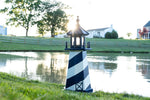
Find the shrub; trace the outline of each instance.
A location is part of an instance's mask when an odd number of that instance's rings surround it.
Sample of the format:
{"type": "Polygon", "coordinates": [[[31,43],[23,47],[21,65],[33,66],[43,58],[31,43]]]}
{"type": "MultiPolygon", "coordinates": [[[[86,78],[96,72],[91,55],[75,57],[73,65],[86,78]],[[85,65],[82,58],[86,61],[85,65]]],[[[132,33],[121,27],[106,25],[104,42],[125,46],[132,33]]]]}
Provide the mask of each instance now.
{"type": "Polygon", "coordinates": [[[113,39],[117,39],[118,38],[118,34],[114,29],[111,33],[111,38],[113,39]]]}
{"type": "Polygon", "coordinates": [[[108,31],[105,35],[106,40],[107,39],[111,39],[111,33],[109,32],[108,31]]]}
{"type": "Polygon", "coordinates": [[[112,32],[108,32],[105,34],[105,38],[108,39],[118,39],[118,34],[114,29],[112,32]]]}
{"type": "Polygon", "coordinates": [[[119,39],[124,39],[124,37],[119,37],[119,39]]]}
{"type": "Polygon", "coordinates": [[[97,36],[93,36],[93,38],[103,38],[98,36],[97,36]]]}

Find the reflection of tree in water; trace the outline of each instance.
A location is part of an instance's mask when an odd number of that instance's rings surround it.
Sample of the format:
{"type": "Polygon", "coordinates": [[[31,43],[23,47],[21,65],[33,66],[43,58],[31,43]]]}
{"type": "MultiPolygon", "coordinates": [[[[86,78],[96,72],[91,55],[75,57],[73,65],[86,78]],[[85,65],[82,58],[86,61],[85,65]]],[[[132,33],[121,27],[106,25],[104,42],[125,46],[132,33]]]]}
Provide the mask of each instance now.
{"type": "Polygon", "coordinates": [[[117,68],[117,64],[115,63],[104,63],[105,69],[109,69],[113,71],[114,70],[117,68]]]}
{"type": "Polygon", "coordinates": [[[102,58],[105,60],[112,61],[116,61],[117,60],[117,56],[110,56],[102,58]]]}
{"type": "Polygon", "coordinates": [[[0,67],[6,67],[6,62],[10,61],[10,62],[14,60],[19,60],[25,58],[23,57],[18,56],[7,54],[0,54],[0,67]]]}
{"type": "Polygon", "coordinates": [[[25,57],[25,71],[21,73],[21,77],[25,77],[25,78],[29,79],[28,70],[27,64],[28,58],[29,57],[25,57]]]}
{"type": "Polygon", "coordinates": [[[117,64],[113,62],[116,61],[117,61],[117,56],[102,56],[96,57],[98,56],[94,56],[90,58],[92,59],[90,63],[89,61],[89,67],[92,69],[98,69],[103,70],[108,69],[113,70],[117,68],[117,64]],[[96,61],[98,62],[95,62],[96,61]]]}
{"type": "Polygon", "coordinates": [[[114,70],[117,69],[117,64],[115,63],[104,63],[105,69],[109,74],[111,76],[114,70]]]}
{"type": "Polygon", "coordinates": [[[0,56],[0,67],[5,67],[6,65],[6,63],[7,59],[3,57],[1,58],[0,56]]]}
{"type": "Polygon", "coordinates": [[[103,69],[103,65],[105,64],[98,62],[88,62],[89,68],[92,69],[103,69]]]}
{"type": "Polygon", "coordinates": [[[43,64],[39,64],[36,71],[36,74],[39,75],[42,81],[47,81],[53,83],[57,83],[64,84],[65,83],[66,73],[66,67],[58,68],[59,67],[54,65],[58,63],[56,62],[60,62],[56,59],[51,59],[50,67],[46,66],[43,64]]]}
{"type": "Polygon", "coordinates": [[[45,57],[47,54],[48,53],[37,52],[36,53],[38,56],[37,60],[38,59],[45,59],[45,57]]]}
{"type": "Polygon", "coordinates": [[[103,70],[109,69],[113,71],[114,70],[117,68],[117,64],[116,63],[112,63],[98,62],[89,62],[90,69],[94,69],[103,70]]]}
{"type": "Polygon", "coordinates": [[[116,63],[112,63],[98,62],[89,62],[89,65],[90,69],[99,70],[103,71],[104,72],[108,72],[110,75],[110,77],[112,73],[116,68],[117,70],[117,64],[116,63]]]}
{"type": "MultiPolygon", "coordinates": [[[[142,74],[146,79],[150,79],[150,65],[148,64],[144,64],[140,65],[137,65],[136,68],[137,71],[142,73],[142,74]]],[[[149,80],[149,82],[150,82],[150,81],[149,80]]]]}

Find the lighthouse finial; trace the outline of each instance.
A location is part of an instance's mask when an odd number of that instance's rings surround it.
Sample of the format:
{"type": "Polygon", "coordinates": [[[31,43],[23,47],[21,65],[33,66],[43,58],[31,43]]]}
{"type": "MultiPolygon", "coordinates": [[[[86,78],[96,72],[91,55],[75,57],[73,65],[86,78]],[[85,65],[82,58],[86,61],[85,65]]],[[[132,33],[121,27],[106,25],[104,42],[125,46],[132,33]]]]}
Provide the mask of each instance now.
{"type": "Polygon", "coordinates": [[[77,16],[77,21],[76,19],[78,25],[79,23],[79,16],[77,16]]]}

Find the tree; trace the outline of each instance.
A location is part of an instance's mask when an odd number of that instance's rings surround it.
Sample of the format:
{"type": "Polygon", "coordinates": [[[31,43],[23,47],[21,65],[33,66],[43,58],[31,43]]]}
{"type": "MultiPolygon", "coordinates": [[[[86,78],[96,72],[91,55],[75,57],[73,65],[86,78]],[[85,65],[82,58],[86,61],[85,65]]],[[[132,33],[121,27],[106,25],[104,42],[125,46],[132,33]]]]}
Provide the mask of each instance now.
{"type": "Polygon", "coordinates": [[[111,39],[111,33],[109,32],[108,31],[105,35],[106,40],[107,39],[111,39]]]}
{"type": "Polygon", "coordinates": [[[58,2],[58,3],[51,4],[48,2],[43,2],[42,5],[44,7],[40,7],[43,9],[41,9],[41,13],[43,13],[43,15],[41,19],[42,20],[40,20],[37,22],[37,26],[39,31],[42,30],[41,32],[43,32],[40,34],[44,34],[46,32],[44,31],[49,31],[51,32],[51,36],[54,37],[56,32],[56,31],[60,30],[63,31],[67,31],[67,25],[69,21],[68,17],[65,12],[64,10],[65,6],[64,4],[58,2]]]}
{"type": "Polygon", "coordinates": [[[118,34],[114,29],[111,33],[111,38],[113,39],[117,39],[118,38],[118,34]]]}
{"type": "Polygon", "coordinates": [[[40,5],[41,1],[39,0],[5,0],[5,3],[9,5],[10,6],[3,8],[5,9],[0,9],[1,14],[2,13],[7,13],[5,14],[9,15],[9,17],[6,23],[8,26],[8,24],[17,26],[23,26],[21,27],[25,28],[26,32],[26,36],[28,36],[29,27],[32,26],[37,19],[37,18],[39,15],[38,10],[40,7],[40,5]]]}
{"type": "Polygon", "coordinates": [[[118,34],[114,29],[112,32],[108,32],[105,34],[105,38],[108,39],[117,39],[118,38],[118,34]]]}
{"type": "Polygon", "coordinates": [[[144,27],[143,26],[143,31],[139,30],[140,37],[142,37],[144,34],[147,38],[148,36],[148,30],[144,27]]]}
{"type": "Polygon", "coordinates": [[[45,30],[46,30],[44,26],[44,24],[42,20],[38,21],[37,20],[37,25],[39,34],[43,35],[42,36],[46,33],[45,30]]]}
{"type": "Polygon", "coordinates": [[[129,32],[130,33],[127,33],[128,38],[129,37],[133,34],[129,32]]]}

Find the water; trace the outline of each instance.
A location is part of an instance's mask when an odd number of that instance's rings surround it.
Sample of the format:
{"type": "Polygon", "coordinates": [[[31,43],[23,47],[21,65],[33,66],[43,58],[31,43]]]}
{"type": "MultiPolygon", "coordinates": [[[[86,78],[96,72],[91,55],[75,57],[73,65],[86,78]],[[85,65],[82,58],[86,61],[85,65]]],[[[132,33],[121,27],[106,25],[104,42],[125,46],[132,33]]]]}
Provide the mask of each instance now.
{"type": "MultiPolygon", "coordinates": [[[[107,92],[127,93],[140,95],[150,97],[150,54],[109,54],[107,53],[103,54],[99,54],[93,53],[88,55],[89,68],[90,73],[91,85],[95,92],[96,91],[101,90],[107,92]]],[[[28,79],[51,82],[56,83],[65,84],[66,78],[67,69],[69,56],[68,53],[62,53],[56,52],[58,53],[40,52],[0,52],[0,71],[16,75],[21,77],[25,77],[28,79]]]]}

